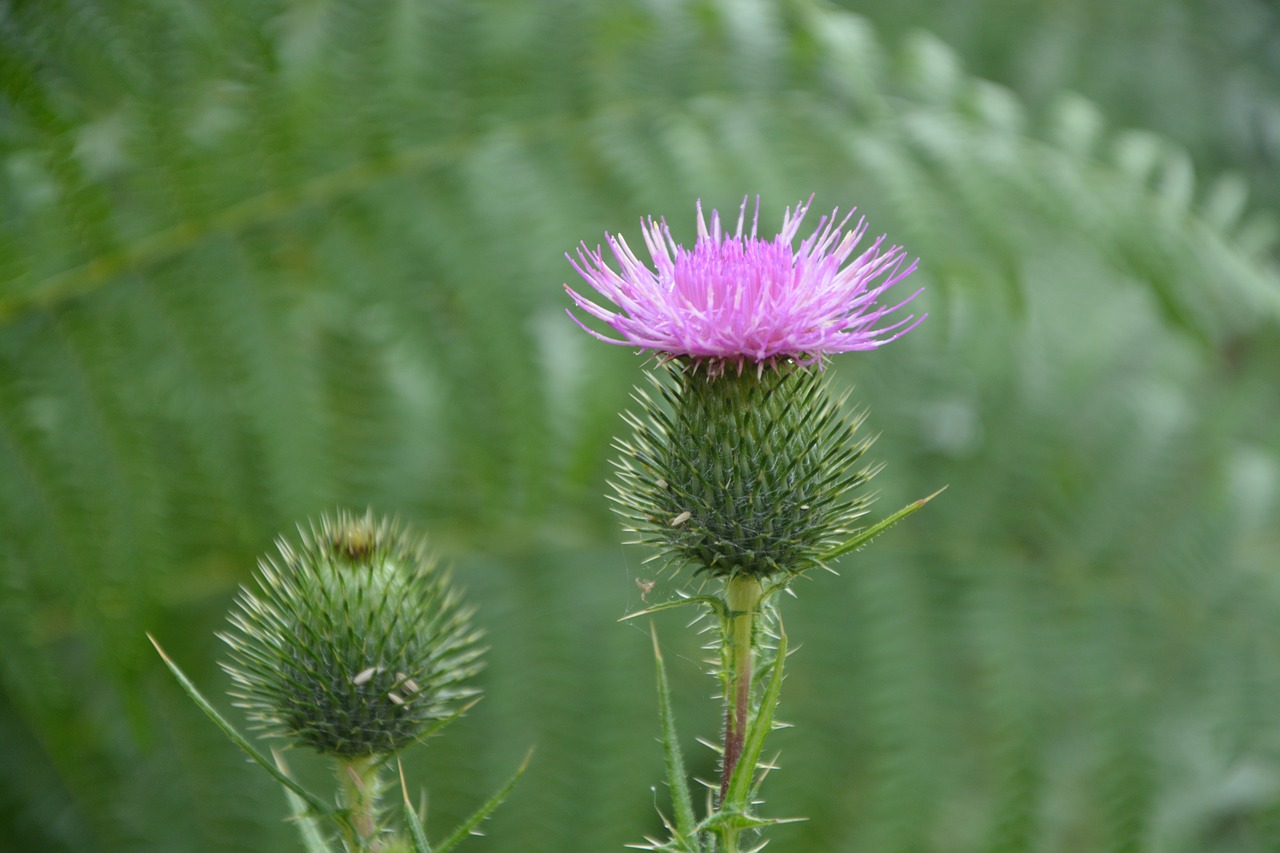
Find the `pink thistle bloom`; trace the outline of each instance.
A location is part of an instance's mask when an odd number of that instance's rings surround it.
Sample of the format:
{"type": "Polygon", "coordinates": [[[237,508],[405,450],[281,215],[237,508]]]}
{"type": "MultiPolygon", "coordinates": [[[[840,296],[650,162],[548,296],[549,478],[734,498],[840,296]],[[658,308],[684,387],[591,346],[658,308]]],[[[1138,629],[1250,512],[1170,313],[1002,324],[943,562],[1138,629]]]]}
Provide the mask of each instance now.
{"type": "Polygon", "coordinates": [[[928,315],[909,315],[886,325],[880,322],[914,299],[920,289],[895,304],[880,301],[887,290],[917,269],[917,259],[904,267],[905,251],[900,245],[882,249],[884,235],[850,261],[867,228],[865,218],[845,232],[853,211],[838,220],[838,210],[820,220],[814,232],[794,250],[793,241],[812,200],[787,210],[780,233],[770,242],[757,237],[759,200],[749,237],[743,231],[747,201],[743,202],[735,233],[724,234],[718,212],[713,210],[709,229],[698,202],[698,239],[692,251],[675,242],[665,221],[642,220],[641,227],[654,269],[640,262],[621,236],[605,235],[619,272],[607,265],[600,246],[593,253],[584,242],[569,260],[577,272],[618,310],[603,307],[565,285],[566,290],[581,311],[606,323],[619,337],[613,338],[589,328],[569,309],[570,317],[587,332],[606,342],[694,358],[763,363],[786,357],[810,365],[829,354],[878,348],[911,330],[928,315]]]}

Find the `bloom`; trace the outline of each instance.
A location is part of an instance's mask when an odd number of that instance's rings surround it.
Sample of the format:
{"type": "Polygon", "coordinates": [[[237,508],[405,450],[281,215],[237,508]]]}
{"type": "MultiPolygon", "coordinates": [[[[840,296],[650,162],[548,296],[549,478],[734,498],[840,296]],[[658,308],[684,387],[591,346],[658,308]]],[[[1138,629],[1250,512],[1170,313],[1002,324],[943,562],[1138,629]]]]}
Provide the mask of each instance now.
{"type": "Polygon", "coordinates": [[[621,338],[613,338],[590,329],[569,309],[570,316],[587,332],[606,342],[701,359],[748,360],[759,363],[789,357],[807,365],[831,353],[874,349],[912,330],[924,317],[911,314],[888,325],[878,325],[913,299],[919,290],[894,305],[880,301],[887,290],[917,269],[917,260],[904,267],[905,251],[900,245],[883,249],[884,235],[850,261],[867,228],[865,217],[846,232],[852,211],[839,220],[839,209],[820,220],[815,231],[794,250],[793,241],[812,200],[787,210],[780,233],[770,242],[757,237],[759,200],[749,236],[743,233],[747,202],[744,198],[735,233],[724,234],[718,212],[713,210],[709,228],[698,203],[698,239],[692,251],[675,242],[665,221],[643,220],[640,226],[655,268],[644,266],[621,236],[605,236],[620,271],[611,269],[598,246],[594,252],[584,243],[578,248],[577,259],[567,256],[576,271],[619,310],[604,307],[564,285],[577,307],[611,327],[621,338]]]}

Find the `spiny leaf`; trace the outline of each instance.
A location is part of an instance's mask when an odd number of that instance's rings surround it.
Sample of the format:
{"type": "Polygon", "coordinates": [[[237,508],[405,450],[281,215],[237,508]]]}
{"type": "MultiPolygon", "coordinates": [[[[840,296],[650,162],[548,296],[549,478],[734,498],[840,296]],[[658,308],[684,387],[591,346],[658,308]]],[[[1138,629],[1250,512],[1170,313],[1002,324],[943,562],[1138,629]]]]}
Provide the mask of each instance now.
{"type": "Polygon", "coordinates": [[[650,630],[656,667],[662,737],[668,785],[672,797],[676,821],[675,828],[678,842],[689,845],[692,853],[696,853],[700,848],[697,838],[696,823],[683,755],[679,745],[666,670],[655,628],[651,623],[650,630]]]}
{"type": "Polygon", "coordinates": [[[233,727],[203,696],[195,686],[168,656],[151,635],[146,635],[186,693],[197,705],[218,727],[257,764],[262,767],[288,790],[294,793],[317,815],[333,817],[338,820],[342,819],[340,814],[326,805],[322,799],[308,791],[289,777],[233,727]]]}
{"type": "Polygon", "coordinates": [[[713,596],[699,595],[693,595],[664,602],[624,616],[619,621],[627,621],[639,617],[666,611],[693,604],[702,604],[714,611],[723,615],[724,605],[720,599],[713,596]]]}
{"type": "MultiPolygon", "coordinates": [[[[292,819],[297,826],[304,846],[308,853],[334,853],[327,843],[316,815],[302,798],[289,787],[285,787],[284,791],[293,813],[292,819]]],[[[272,755],[280,772],[288,776],[289,772],[282,754],[273,748],[272,755]]]]}
{"type": "Polygon", "coordinates": [[[397,768],[399,776],[403,801],[405,821],[409,828],[411,837],[413,841],[415,853],[434,853],[428,841],[422,821],[418,816],[417,811],[410,798],[402,765],[397,761],[397,768]]]}
{"type": "Polygon", "coordinates": [[[907,505],[890,516],[863,531],[843,544],[823,555],[825,561],[854,551],[869,543],[873,538],[920,509],[933,499],[947,489],[946,485],[932,494],[907,505]]]}
{"type": "Polygon", "coordinates": [[[533,755],[531,748],[513,774],[495,794],[467,818],[435,848],[435,853],[446,853],[462,841],[507,798],[516,783],[526,770],[533,755]]]}

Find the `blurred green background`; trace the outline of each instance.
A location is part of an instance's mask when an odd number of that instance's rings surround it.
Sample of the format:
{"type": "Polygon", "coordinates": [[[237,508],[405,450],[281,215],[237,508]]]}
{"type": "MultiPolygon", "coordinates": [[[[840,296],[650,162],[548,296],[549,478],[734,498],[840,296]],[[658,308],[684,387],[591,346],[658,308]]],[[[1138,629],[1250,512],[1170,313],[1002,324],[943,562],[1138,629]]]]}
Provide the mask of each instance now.
{"type": "MultiPolygon", "coordinates": [[[[281,791],[199,715],[146,643],[150,630],[209,695],[224,696],[217,632],[236,591],[277,534],[336,505],[395,514],[428,532],[469,592],[492,644],[483,703],[409,762],[438,834],[476,806],[536,744],[531,770],[469,851],[610,851],[659,831],[655,806],[666,808],[647,629],[616,620],[639,606],[646,554],[627,546],[604,500],[611,440],[643,359],[588,339],[565,318],[566,251],[659,214],[691,241],[694,199],[725,209],[760,193],[769,229],[787,206],[815,192],[817,210],[854,206],[920,258],[927,323],[884,351],[838,358],[833,373],[869,411],[881,473],[876,515],[950,483],[944,496],[838,569],[800,583],[784,614],[796,652],[785,685],[768,813],[810,820],[777,829],[771,850],[869,852],[1273,851],[1280,848],[1280,282],[1274,213],[1280,200],[1280,10],[1264,0],[985,0],[518,2],[507,0],[7,0],[0,11],[0,849],[19,851],[282,851],[298,849],[281,791]]],[[[717,733],[712,681],[700,672],[698,641],[675,613],[659,618],[694,770],[710,776],[715,757],[692,739],[717,733]]],[[[300,754],[290,760],[319,785],[327,772],[300,754]]],[[[671,596],[679,580],[662,579],[648,599],[671,596]]]]}

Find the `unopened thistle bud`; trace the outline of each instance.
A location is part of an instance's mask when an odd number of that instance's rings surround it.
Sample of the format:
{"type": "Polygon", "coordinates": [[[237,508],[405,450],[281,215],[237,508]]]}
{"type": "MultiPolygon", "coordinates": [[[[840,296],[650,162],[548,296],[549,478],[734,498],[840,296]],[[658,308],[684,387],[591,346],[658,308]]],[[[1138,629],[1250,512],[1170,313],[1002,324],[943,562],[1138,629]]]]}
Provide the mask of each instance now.
{"type": "Polygon", "coordinates": [[[229,617],[232,629],[219,636],[230,646],[230,659],[222,665],[233,680],[232,696],[265,731],[344,759],[393,753],[419,739],[431,723],[454,714],[462,703],[479,692],[464,683],[481,668],[479,634],[471,625],[471,613],[427,551],[424,539],[411,535],[394,522],[340,512],[302,530],[296,544],[281,538],[277,543],[278,555],[260,559],[256,590],[245,587],[229,617]]]}

